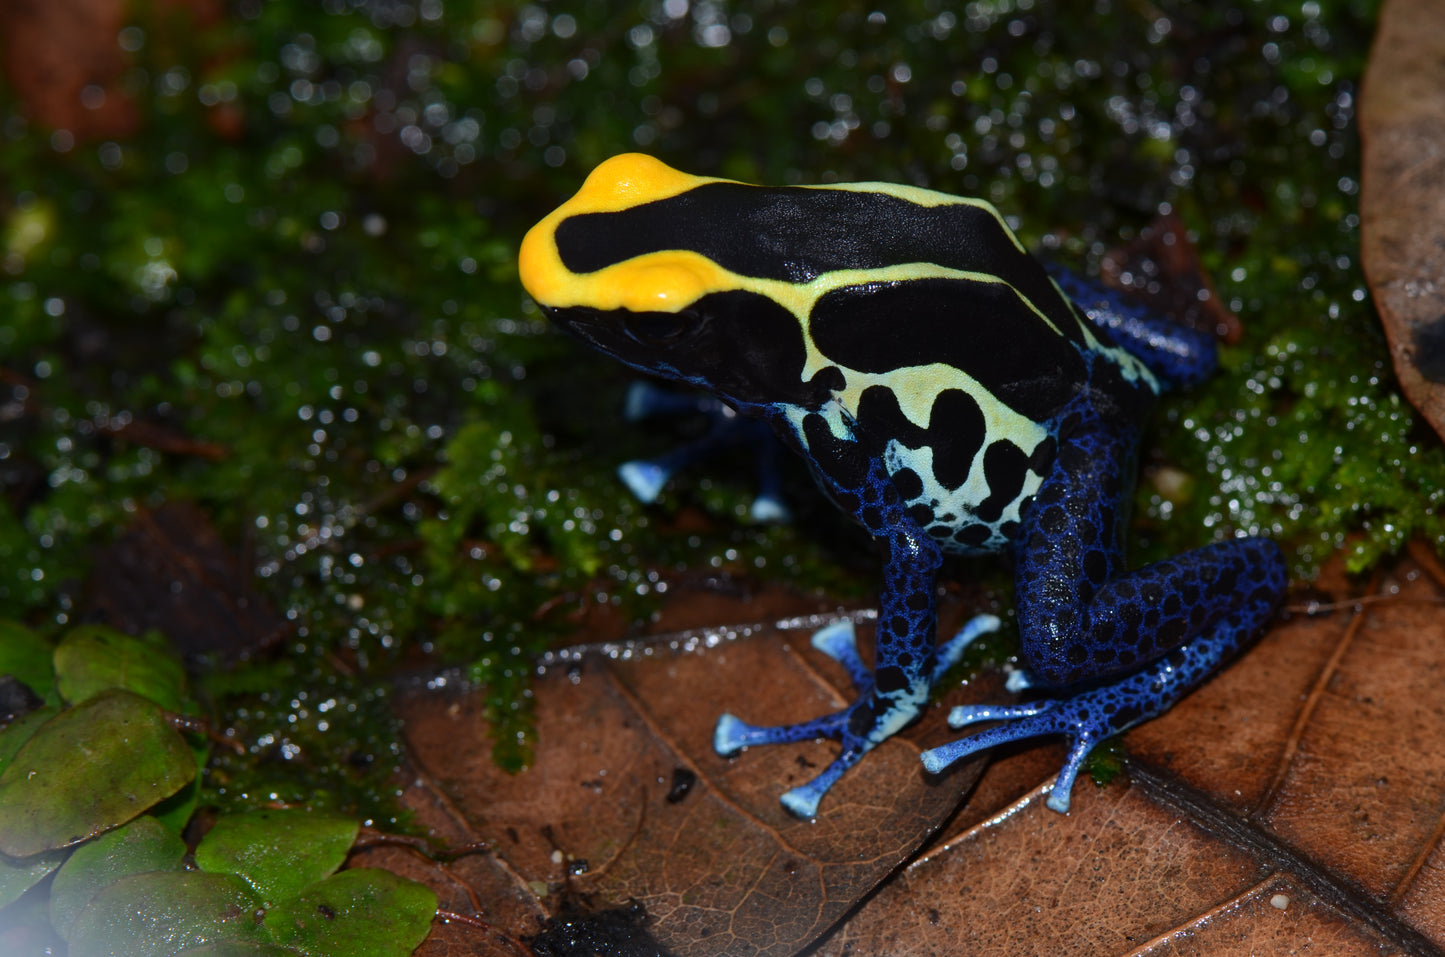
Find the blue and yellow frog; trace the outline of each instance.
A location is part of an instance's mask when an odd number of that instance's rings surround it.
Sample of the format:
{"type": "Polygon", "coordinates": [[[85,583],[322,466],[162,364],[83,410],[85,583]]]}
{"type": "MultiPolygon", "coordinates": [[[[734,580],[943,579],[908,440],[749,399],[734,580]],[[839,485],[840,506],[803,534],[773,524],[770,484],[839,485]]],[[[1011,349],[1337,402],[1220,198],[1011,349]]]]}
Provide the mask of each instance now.
{"type": "Polygon", "coordinates": [[[1240,648],[1273,615],[1287,584],[1281,551],[1268,539],[1235,537],[1132,571],[1125,562],[1128,515],[1142,426],[1158,392],[1203,380],[1216,365],[1212,340],[1128,306],[1065,273],[1052,273],[1027,252],[990,203],[908,186],[870,183],[771,188],[685,174],[647,156],[628,154],[603,162],[575,196],[530,230],[519,253],[523,285],[556,325],[635,369],[699,387],[766,423],[805,460],[823,491],[882,545],[886,557],[871,673],[857,653],[850,628],[823,629],[812,642],[846,667],[859,697],[843,710],[795,725],[759,728],[725,713],[716,726],[714,748],[725,756],[749,746],[827,737],[840,741],[841,753],[819,776],[781,797],[790,812],[811,819],[830,786],[865,753],[918,717],[934,685],[976,635],[998,627],[993,616],[979,616],[940,647],[936,642],[935,580],[944,554],[1007,553],[1013,560],[1024,669],[1010,685],[1042,694],[1034,703],[954,709],[949,723],[999,722],[982,732],[922,754],[930,772],[993,745],[1044,735],[1065,734],[1073,744],[1047,804],[1064,812],[1081,762],[1099,741],[1166,710],[1240,648]]]}

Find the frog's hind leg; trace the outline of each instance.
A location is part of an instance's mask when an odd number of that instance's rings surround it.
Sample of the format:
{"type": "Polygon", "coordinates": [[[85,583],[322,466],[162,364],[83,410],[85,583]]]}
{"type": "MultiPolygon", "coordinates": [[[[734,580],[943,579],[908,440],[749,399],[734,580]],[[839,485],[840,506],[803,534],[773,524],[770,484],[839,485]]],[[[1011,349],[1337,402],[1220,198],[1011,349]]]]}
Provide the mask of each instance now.
{"type": "Polygon", "coordinates": [[[1134,571],[1124,570],[1125,490],[1133,466],[1132,437],[1082,415],[1024,517],[1018,541],[1016,590],[1019,625],[1032,687],[1059,690],[1065,697],[1016,707],[959,708],[950,717],[955,726],[994,720],[1009,722],[924,754],[925,767],[936,771],[968,754],[999,744],[1049,734],[1064,734],[1073,747],[1048,803],[1056,810],[1067,810],[1070,786],[1088,752],[1103,739],[1163,712],[1224,662],[1265,625],[1285,593],[1284,559],[1275,543],[1258,537],[1224,540],[1134,571]]]}
{"type": "Polygon", "coordinates": [[[1095,325],[1104,329],[1121,347],[1144,363],[1165,388],[1187,388],[1202,382],[1212,374],[1217,364],[1215,341],[1211,335],[1157,315],[1141,303],[1126,294],[1081,277],[1062,267],[1050,263],[1047,271],[1060,288],[1095,325]]]}
{"type": "MultiPolygon", "coordinates": [[[[714,734],[714,749],[725,757],[751,745],[788,743],[827,737],[840,741],[840,755],[814,780],[783,795],[782,802],[796,816],[812,818],[824,793],[861,757],[914,720],[926,704],[933,684],[958,658],[972,637],[998,627],[997,619],[983,615],[964,630],[966,634],[935,648],[936,611],[934,585],[942,557],[937,543],[906,515],[900,498],[884,468],[876,459],[856,454],[845,443],[843,453],[827,459],[846,465],[820,475],[838,500],[887,548],[887,558],[875,632],[875,666],[870,673],[856,652],[850,630],[824,630],[814,637],[815,647],[842,663],[858,693],[857,701],[835,713],[798,724],[774,727],[756,727],[727,714],[720,719],[714,734]]],[[[812,438],[811,450],[817,455],[827,440],[823,435],[812,438]]]]}

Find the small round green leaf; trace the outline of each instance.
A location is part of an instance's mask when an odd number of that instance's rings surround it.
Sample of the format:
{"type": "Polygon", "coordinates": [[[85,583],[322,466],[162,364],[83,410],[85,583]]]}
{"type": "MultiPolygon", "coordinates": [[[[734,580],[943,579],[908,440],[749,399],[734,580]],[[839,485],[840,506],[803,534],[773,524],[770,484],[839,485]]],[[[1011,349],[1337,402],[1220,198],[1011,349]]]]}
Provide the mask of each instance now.
{"type": "Polygon", "coordinates": [[[39,698],[46,698],[54,687],[53,649],[50,643],[18,623],[0,619],[0,675],[11,675],[29,687],[39,698]]]}
{"type": "Polygon", "coordinates": [[[69,957],[164,957],[220,941],[245,941],[266,942],[266,930],[259,917],[259,903],[244,882],[233,875],[210,874],[196,871],[165,871],[129,875],[103,889],[79,915],[71,928],[69,957]]]}
{"type": "Polygon", "coordinates": [[[150,812],[170,829],[179,833],[183,830],[199,804],[202,782],[202,774],[208,762],[211,750],[209,745],[203,738],[193,737],[190,741],[192,753],[195,758],[197,773],[191,783],[155,806],[150,812]]]}
{"type": "Polygon", "coordinates": [[[180,711],[185,695],[185,675],[181,664],[163,640],[154,636],[134,637],[105,626],[89,625],[76,628],[66,634],[54,651],[54,663],[57,685],[63,698],[69,703],[79,703],[109,688],[124,688],[142,696],[171,711],[180,711]]]}
{"type": "Polygon", "coordinates": [[[197,772],[192,751],[153,703],[127,691],[111,690],[48,719],[20,749],[0,776],[0,852],[15,857],[28,857],[46,850],[72,846],[137,816],[190,781],[197,772]]]}
{"type": "Polygon", "coordinates": [[[55,707],[42,707],[12,722],[0,731],[0,773],[2,773],[19,750],[45,722],[58,713],[60,709],[55,707]]]}
{"type": "Polygon", "coordinates": [[[297,808],[257,810],[220,818],[197,847],[195,854],[197,865],[210,872],[238,874],[247,880],[269,906],[293,897],[305,888],[338,871],[357,836],[359,825],[352,819],[297,808]]]}
{"type": "Polygon", "coordinates": [[[436,894],[425,886],[380,869],[352,869],[338,873],[310,887],[299,896],[267,911],[266,924],[276,941],[291,946],[312,957],[406,957],[427,937],[437,906],[436,894]]]}
{"type": "Polygon", "coordinates": [[[152,816],[144,815],[76,848],[57,874],[51,886],[50,903],[50,920],[61,937],[68,937],[74,920],[98,893],[114,882],[131,874],[179,869],[186,847],[181,839],[152,816]]]}
{"type": "Polygon", "coordinates": [[[28,889],[58,867],[65,860],[67,851],[57,850],[39,854],[28,858],[16,859],[0,854],[0,909],[16,900],[28,889]]]}

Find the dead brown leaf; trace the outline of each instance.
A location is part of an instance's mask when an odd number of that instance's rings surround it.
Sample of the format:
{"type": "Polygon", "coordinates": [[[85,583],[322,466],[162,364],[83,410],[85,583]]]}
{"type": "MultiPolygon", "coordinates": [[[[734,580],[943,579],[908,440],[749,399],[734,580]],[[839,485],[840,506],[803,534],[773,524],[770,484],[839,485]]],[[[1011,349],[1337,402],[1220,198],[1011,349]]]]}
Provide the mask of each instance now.
{"type": "MultiPolygon", "coordinates": [[[[887,744],[837,786],[814,825],[791,819],[776,803],[778,794],[832,756],[832,744],[756,749],[730,762],[711,753],[711,723],[726,708],[758,721],[793,721],[837,706],[848,692],[841,670],[806,646],[806,630],[774,631],[685,655],[662,649],[625,661],[590,659],[570,674],[550,674],[538,685],[539,741],[535,766],[513,778],[493,768],[476,700],[446,689],[413,693],[402,708],[419,777],[407,798],[447,841],[487,837],[496,855],[451,866],[456,878],[477,871],[484,919],[518,938],[535,932],[566,891],[609,905],[635,898],[647,905],[658,940],[681,954],[791,954],[821,940],[817,954],[1124,954],[1445,953],[1445,761],[1438,743],[1445,739],[1445,584],[1413,560],[1372,584],[1364,597],[1332,610],[1288,616],[1237,662],[1166,715],[1129,734],[1129,777],[1102,789],[1082,780],[1067,817],[1047,810],[1041,801],[1062,757],[1055,744],[998,754],[957,815],[948,816],[975,769],[935,785],[916,770],[919,745],[949,738],[940,707],[902,738],[887,744]],[[678,767],[697,775],[687,796],[668,802],[678,767]]],[[[450,926],[437,938],[454,941],[434,954],[507,952],[495,937],[470,952],[456,941],[475,939],[450,926]]],[[[998,684],[990,677],[954,693],[960,700],[1001,700],[998,684]]],[[[1345,600],[1360,589],[1336,570],[1318,586],[1345,600]]],[[[466,896],[452,889],[453,907],[464,910],[466,896]]]]}
{"type": "Polygon", "coordinates": [[[1361,135],[1364,147],[1361,206],[1361,240],[1363,265],[1390,344],[1393,362],[1404,393],[1441,435],[1445,437],[1445,3],[1440,0],[1392,0],[1384,5],[1363,84],[1360,112],[1361,135]]]}
{"type": "Polygon", "coordinates": [[[234,661],[279,641],[288,632],[286,623],[257,591],[240,555],[223,541],[205,513],[191,503],[168,502],[152,510],[141,510],[116,542],[97,551],[85,590],[84,615],[135,635],[154,628],[167,635],[179,651],[189,657],[211,655],[234,661]]]}
{"type": "MultiPolygon", "coordinates": [[[[819,937],[943,826],[977,773],[978,765],[965,764],[939,781],[924,778],[919,751],[951,736],[938,711],[870,756],[864,773],[852,773],[830,793],[816,822],[795,820],[777,802],[781,792],[811,776],[834,755],[831,743],[755,749],[731,761],[714,754],[711,741],[717,716],[729,708],[756,722],[793,722],[836,708],[847,701],[847,681],[840,667],[808,646],[806,628],[784,632],[768,628],[746,639],[680,655],[664,647],[626,661],[594,656],[570,671],[553,670],[535,688],[538,716],[536,761],[515,777],[494,767],[478,701],[473,695],[434,690],[408,696],[401,708],[409,752],[420,773],[408,802],[445,810],[444,840],[486,839],[494,844],[498,861],[552,911],[567,894],[614,905],[634,898],[646,904],[654,935],[675,954],[792,954],[819,937]],[[680,796],[674,786],[679,777],[692,785],[680,796]]],[[[534,917],[513,931],[520,937],[537,931],[534,917]]],[[[488,908],[486,920],[504,925],[488,908]]]]}

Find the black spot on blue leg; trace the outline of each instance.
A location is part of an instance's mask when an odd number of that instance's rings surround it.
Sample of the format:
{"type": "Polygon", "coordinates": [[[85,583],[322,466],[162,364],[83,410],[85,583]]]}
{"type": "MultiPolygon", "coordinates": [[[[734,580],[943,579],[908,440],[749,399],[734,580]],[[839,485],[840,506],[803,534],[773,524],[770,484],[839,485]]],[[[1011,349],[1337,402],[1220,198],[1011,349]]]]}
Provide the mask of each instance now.
{"type": "MultiPolygon", "coordinates": [[[[903,668],[898,666],[890,666],[877,669],[875,673],[875,686],[878,692],[886,695],[903,690],[909,686],[909,680],[903,668]]],[[[904,665],[905,655],[898,655],[900,665],[904,665]]],[[[911,661],[912,656],[907,656],[907,660],[911,661]]]]}

